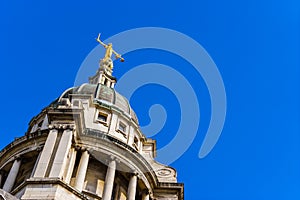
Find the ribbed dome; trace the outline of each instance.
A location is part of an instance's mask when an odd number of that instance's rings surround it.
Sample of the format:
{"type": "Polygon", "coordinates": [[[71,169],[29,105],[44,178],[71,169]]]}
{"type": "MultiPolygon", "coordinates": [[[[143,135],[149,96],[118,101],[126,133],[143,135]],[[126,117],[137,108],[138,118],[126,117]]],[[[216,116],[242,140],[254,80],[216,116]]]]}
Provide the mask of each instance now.
{"type": "Polygon", "coordinates": [[[108,87],[102,84],[90,84],[86,83],[78,87],[70,89],[64,92],[61,98],[68,97],[73,94],[82,95],[92,95],[93,101],[96,104],[103,105],[111,107],[113,107],[118,110],[119,110],[128,116],[138,124],[138,120],[135,113],[131,107],[127,99],[123,96],[110,87],[108,87]]]}

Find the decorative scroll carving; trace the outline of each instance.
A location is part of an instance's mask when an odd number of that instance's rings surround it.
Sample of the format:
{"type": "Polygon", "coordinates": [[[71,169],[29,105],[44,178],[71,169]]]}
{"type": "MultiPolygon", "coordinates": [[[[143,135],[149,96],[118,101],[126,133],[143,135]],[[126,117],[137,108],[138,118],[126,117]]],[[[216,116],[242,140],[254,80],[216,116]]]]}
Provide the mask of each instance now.
{"type": "Polygon", "coordinates": [[[161,176],[166,177],[167,176],[171,176],[172,175],[172,171],[169,169],[165,169],[167,168],[163,169],[159,169],[157,172],[158,175],[161,176]]]}

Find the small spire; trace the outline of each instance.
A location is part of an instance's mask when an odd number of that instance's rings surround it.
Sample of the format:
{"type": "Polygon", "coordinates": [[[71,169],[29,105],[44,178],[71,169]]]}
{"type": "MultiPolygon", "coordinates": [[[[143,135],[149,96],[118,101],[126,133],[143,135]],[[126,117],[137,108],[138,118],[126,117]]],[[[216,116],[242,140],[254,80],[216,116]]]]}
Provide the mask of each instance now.
{"type": "Polygon", "coordinates": [[[126,61],[125,60],[122,56],[122,55],[117,53],[112,47],[112,43],[105,44],[105,43],[100,40],[100,36],[101,34],[99,32],[97,39],[96,37],[96,41],[100,43],[106,50],[104,58],[103,57],[100,61],[100,67],[97,72],[95,76],[89,78],[89,82],[92,84],[96,84],[99,83],[107,86],[113,88],[116,82],[116,79],[113,75],[112,77],[113,66],[113,62],[111,58],[112,54],[115,54],[115,58],[120,60],[122,62],[126,61]]]}

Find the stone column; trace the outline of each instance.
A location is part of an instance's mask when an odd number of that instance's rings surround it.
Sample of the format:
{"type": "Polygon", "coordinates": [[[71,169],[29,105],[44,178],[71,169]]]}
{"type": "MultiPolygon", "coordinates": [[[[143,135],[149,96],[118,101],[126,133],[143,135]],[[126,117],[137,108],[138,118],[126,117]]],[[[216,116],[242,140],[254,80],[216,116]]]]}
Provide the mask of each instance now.
{"type": "Polygon", "coordinates": [[[5,183],[3,187],[3,190],[7,191],[5,192],[10,192],[12,189],[18,174],[21,163],[21,161],[18,157],[17,159],[15,159],[11,169],[10,170],[10,171],[7,178],[5,183]]]}
{"type": "Polygon", "coordinates": [[[89,154],[87,150],[85,150],[82,154],[79,165],[77,171],[75,183],[74,187],[80,191],[81,192],[83,188],[84,183],[86,174],[89,161],[89,154]]]}
{"type": "Polygon", "coordinates": [[[135,175],[134,173],[130,179],[127,193],[127,200],[135,200],[136,193],[137,181],[137,175],[135,172],[135,175]]]}
{"type": "Polygon", "coordinates": [[[65,170],[66,164],[68,158],[67,157],[70,150],[72,141],[73,131],[69,129],[65,129],[63,133],[56,152],[54,160],[52,166],[49,176],[50,177],[55,177],[62,178],[63,174],[65,170]]]}
{"type": "Polygon", "coordinates": [[[65,182],[69,184],[71,179],[75,164],[76,157],[77,151],[73,148],[72,147],[70,154],[71,154],[70,159],[68,170],[67,170],[65,178],[65,182]]]}
{"type": "Polygon", "coordinates": [[[39,160],[34,174],[34,177],[45,177],[48,166],[49,163],[51,158],[57,137],[58,132],[56,129],[52,129],[49,133],[45,144],[43,149],[39,160]]]}
{"type": "Polygon", "coordinates": [[[107,168],[106,176],[104,186],[102,200],[111,200],[112,194],[113,189],[114,181],[116,166],[116,162],[115,160],[111,160],[107,168]]]}

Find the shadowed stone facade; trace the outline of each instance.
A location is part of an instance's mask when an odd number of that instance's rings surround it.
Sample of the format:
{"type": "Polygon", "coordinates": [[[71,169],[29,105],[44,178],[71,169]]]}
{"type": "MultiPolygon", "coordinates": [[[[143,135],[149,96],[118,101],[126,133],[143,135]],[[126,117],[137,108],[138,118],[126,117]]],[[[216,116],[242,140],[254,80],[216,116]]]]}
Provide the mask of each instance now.
{"type": "Polygon", "coordinates": [[[127,99],[114,90],[115,79],[111,74],[111,69],[107,67],[105,63],[101,63],[100,67],[95,76],[90,78],[90,82],[67,90],[57,99],[44,109],[30,121],[28,130],[24,136],[15,140],[4,148],[0,153],[0,199],[20,199],[24,200],[53,199],[75,200],[79,199],[112,200],[183,200],[183,184],[177,183],[176,170],[155,161],[156,151],[156,144],[154,140],[146,138],[140,130],[138,120],[127,99]]]}

